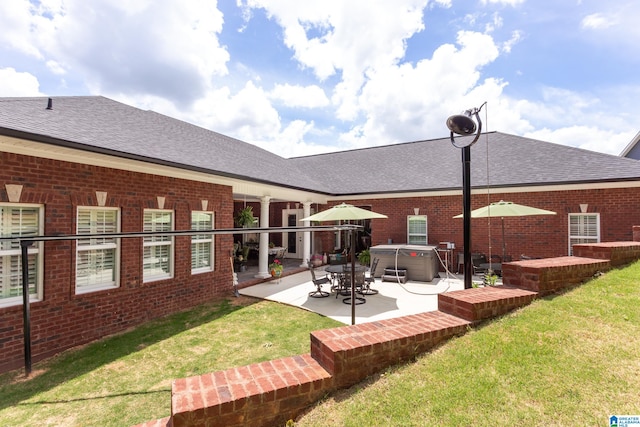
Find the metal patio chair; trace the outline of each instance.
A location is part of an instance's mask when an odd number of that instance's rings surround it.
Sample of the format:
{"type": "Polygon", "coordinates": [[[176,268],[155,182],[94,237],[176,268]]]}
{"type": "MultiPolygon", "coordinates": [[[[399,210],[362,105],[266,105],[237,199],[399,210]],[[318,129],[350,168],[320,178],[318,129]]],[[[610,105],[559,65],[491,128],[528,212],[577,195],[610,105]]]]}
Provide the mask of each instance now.
{"type": "Polygon", "coordinates": [[[315,298],[320,298],[329,297],[330,293],[322,290],[322,284],[332,284],[332,278],[326,275],[323,277],[317,277],[315,273],[315,269],[311,263],[309,263],[309,269],[311,273],[312,279],[313,284],[316,286],[316,290],[309,293],[309,296],[315,298]]]}

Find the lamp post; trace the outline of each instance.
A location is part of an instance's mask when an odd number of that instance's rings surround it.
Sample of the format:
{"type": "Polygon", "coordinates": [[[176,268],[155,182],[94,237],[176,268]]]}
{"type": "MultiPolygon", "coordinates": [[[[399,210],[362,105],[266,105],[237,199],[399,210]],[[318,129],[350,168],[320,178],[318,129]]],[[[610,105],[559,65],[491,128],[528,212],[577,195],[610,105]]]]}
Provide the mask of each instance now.
{"type": "Polygon", "coordinates": [[[450,132],[450,138],[453,146],[462,150],[463,188],[463,246],[464,262],[463,266],[464,278],[464,289],[472,288],[472,277],[473,271],[471,259],[471,195],[470,172],[470,148],[478,140],[481,133],[482,123],[479,116],[479,112],[485,104],[484,102],[480,107],[467,110],[462,114],[450,116],[447,120],[446,124],[450,132]],[[454,133],[463,136],[469,136],[475,133],[477,133],[470,143],[466,137],[457,141],[454,138],[454,133]],[[471,119],[472,115],[476,118],[478,125],[471,119]]]}

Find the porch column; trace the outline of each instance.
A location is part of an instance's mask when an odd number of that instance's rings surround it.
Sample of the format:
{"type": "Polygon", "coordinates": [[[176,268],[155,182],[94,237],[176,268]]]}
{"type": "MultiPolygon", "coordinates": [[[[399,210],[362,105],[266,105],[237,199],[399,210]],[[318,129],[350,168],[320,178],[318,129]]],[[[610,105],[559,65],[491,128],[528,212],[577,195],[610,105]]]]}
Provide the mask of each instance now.
{"type": "MultiPolygon", "coordinates": [[[[303,254],[301,267],[307,267],[310,260],[311,242],[311,232],[306,230],[303,234],[303,254]]],[[[302,202],[303,208],[303,219],[311,215],[311,202],[302,202]]],[[[303,226],[307,228],[310,224],[310,221],[303,221],[303,226]]]]}
{"type": "MultiPolygon", "coordinates": [[[[258,278],[267,278],[271,276],[268,270],[268,261],[269,239],[269,233],[260,233],[259,248],[259,267],[258,272],[255,277],[258,278]]],[[[260,228],[269,228],[269,216],[270,196],[264,196],[261,198],[260,213],[260,228]]]]}

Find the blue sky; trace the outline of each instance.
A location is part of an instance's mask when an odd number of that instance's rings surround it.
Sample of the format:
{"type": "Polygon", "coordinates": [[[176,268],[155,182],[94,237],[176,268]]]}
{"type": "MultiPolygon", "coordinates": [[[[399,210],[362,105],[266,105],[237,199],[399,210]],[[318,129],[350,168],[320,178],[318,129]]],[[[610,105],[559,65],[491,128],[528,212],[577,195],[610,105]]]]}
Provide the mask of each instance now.
{"type": "Polygon", "coordinates": [[[487,102],[482,114],[487,129],[618,155],[640,130],[634,111],[640,94],[640,46],[640,26],[635,22],[640,13],[640,4],[634,0],[392,0],[180,0],[11,0],[0,4],[0,96],[54,96],[100,95],[168,115],[234,137],[288,157],[449,136],[445,124],[446,117],[487,102]]]}

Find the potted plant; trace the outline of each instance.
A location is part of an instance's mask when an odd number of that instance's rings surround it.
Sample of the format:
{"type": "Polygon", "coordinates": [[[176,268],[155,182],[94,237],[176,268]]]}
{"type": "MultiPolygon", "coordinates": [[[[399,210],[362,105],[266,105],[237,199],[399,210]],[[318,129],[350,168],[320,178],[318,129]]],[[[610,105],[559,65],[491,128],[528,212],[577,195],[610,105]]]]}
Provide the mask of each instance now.
{"type": "Polygon", "coordinates": [[[315,253],[317,254],[312,255],[310,259],[312,265],[315,267],[321,266],[323,261],[322,259],[322,255],[315,253]]]}
{"type": "Polygon", "coordinates": [[[247,206],[238,212],[234,218],[237,226],[244,228],[250,227],[255,223],[255,218],[253,215],[252,206],[247,206]]]}
{"type": "Polygon", "coordinates": [[[370,262],[370,253],[369,249],[365,249],[359,253],[357,257],[360,264],[364,266],[369,266],[370,262]]]}
{"type": "Polygon", "coordinates": [[[483,284],[486,286],[495,286],[495,285],[497,281],[498,277],[493,271],[493,270],[489,269],[485,274],[483,278],[483,284]]]}
{"type": "Polygon", "coordinates": [[[269,265],[269,269],[272,277],[280,277],[284,268],[284,267],[279,259],[274,259],[274,261],[270,264],[269,265]]]}

